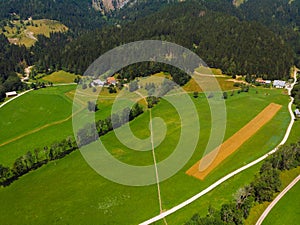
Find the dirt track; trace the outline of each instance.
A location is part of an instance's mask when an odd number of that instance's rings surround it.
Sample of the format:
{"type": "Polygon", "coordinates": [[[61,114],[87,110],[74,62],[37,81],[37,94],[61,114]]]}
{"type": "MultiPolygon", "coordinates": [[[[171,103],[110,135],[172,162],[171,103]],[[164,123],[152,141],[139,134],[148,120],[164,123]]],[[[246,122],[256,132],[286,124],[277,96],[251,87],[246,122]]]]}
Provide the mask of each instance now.
{"type": "Polygon", "coordinates": [[[281,108],[283,106],[276,104],[272,103],[268,106],[253,119],[246,125],[226,141],[221,145],[211,152],[205,156],[188,170],[186,172],[187,175],[193,176],[201,180],[204,180],[206,176],[220,164],[224,160],[238,149],[245,142],[250,138],[261,128],[268,122],[272,119],[281,108]]]}

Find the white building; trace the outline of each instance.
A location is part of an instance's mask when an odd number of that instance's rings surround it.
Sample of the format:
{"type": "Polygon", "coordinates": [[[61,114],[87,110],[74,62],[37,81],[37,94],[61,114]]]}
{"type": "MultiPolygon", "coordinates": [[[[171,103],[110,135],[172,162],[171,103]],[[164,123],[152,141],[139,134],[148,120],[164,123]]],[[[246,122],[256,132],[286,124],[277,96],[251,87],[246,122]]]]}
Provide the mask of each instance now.
{"type": "Polygon", "coordinates": [[[94,81],[90,84],[93,86],[104,86],[105,84],[105,82],[100,80],[101,79],[96,79],[98,80],[92,80],[94,81]]]}
{"type": "Polygon", "coordinates": [[[277,88],[285,88],[286,84],[286,81],[276,80],[273,81],[273,86],[277,88]]]}
{"type": "Polygon", "coordinates": [[[295,115],[298,117],[300,117],[300,110],[298,109],[295,110],[295,115]]]}
{"type": "Polygon", "coordinates": [[[266,79],[265,84],[271,84],[271,80],[267,80],[266,79]]]}
{"type": "Polygon", "coordinates": [[[6,97],[13,97],[18,95],[16,91],[12,91],[14,92],[6,92],[6,97]]]}

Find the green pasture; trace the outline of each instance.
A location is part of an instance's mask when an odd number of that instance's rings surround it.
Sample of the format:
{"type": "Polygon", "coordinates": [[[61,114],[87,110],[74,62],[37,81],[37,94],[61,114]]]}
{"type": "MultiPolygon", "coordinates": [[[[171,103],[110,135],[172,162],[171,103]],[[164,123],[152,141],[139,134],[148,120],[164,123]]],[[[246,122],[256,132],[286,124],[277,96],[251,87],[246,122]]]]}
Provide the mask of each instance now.
{"type": "MultiPolygon", "coordinates": [[[[255,205],[251,208],[249,216],[245,221],[245,225],[252,225],[256,224],[262,213],[263,213],[270,203],[271,202],[263,202],[265,203],[255,205]]],[[[282,190],[287,186],[299,175],[300,171],[300,167],[287,171],[285,171],[280,174],[280,178],[282,183],[281,187],[281,191],[282,190]]]]}
{"type": "MultiPolygon", "coordinates": [[[[156,185],[141,187],[128,187],[110,182],[94,172],[83,159],[79,151],[78,151],[63,159],[56,161],[26,175],[8,187],[0,189],[1,207],[0,221],[4,221],[9,224],[136,224],[159,214],[156,185]]],[[[161,189],[163,209],[167,210],[196,194],[214,182],[230,172],[248,163],[274,148],[281,140],[290,119],[287,109],[288,97],[279,90],[259,89],[250,89],[249,93],[234,94],[226,100],[227,112],[227,127],[225,135],[226,140],[245,125],[262,110],[272,102],[283,105],[282,109],[277,113],[273,120],[266,125],[236,152],[226,160],[203,181],[185,175],[186,170],[202,157],[210,134],[210,113],[206,98],[202,95],[196,98],[190,97],[197,107],[200,123],[200,133],[199,142],[192,158],[175,176],[161,183],[161,189]]],[[[231,179],[202,198],[167,218],[168,224],[182,224],[197,212],[204,216],[209,205],[219,208],[223,202],[231,201],[233,193],[253,179],[255,172],[259,170],[260,165],[257,165],[231,179]]],[[[179,115],[171,104],[163,100],[152,110],[152,117],[159,117],[163,119],[167,128],[167,136],[155,150],[158,161],[162,161],[170,155],[176,145],[181,129],[181,125],[178,121],[179,115]]],[[[114,157],[121,161],[134,165],[148,165],[153,163],[151,152],[137,152],[123,146],[112,131],[100,139],[114,157]]],[[[131,130],[137,137],[144,138],[149,137],[149,130],[150,112],[148,111],[130,123],[131,130]]],[[[39,132],[13,143],[7,150],[16,146],[22,147],[22,141],[31,143],[36,139],[37,147],[40,147],[39,132]]],[[[111,98],[104,103],[96,115],[106,114],[112,102],[111,98]]],[[[72,135],[69,122],[61,125],[57,130],[64,130],[59,136],[65,134],[72,135]]],[[[50,136],[55,135],[55,127],[39,131],[50,136]]],[[[3,153],[5,149],[1,146],[0,153],[0,159],[4,161],[10,157],[3,153]]],[[[197,138],[191,133],[191,138],[197,138]]],[[[71,105],[66,108],[71,110],[71,105]]],[[[13,156],[7,161],[11,161],[13,156]]]]}
{"type": "Polygon", "coordinates": [[[43,147],[72,135],[71,117],[72,113],[72,101],[64,94],[74,89],[76,86],[72,85],[70,86],[51,87],[30,92],[9,103],[0,110],[0,147],[0,163],[9,166],[13,163],[15,159],[30,150],[34,150],[34,148],[43,147]]]}
{"type": "Polygon", "coordinates": [[[66,118],[71,115],[71,110],[72,102],[62,94],[66,91],[75,87],[72,87],[58,87],[48,88],[30,92],[18,98],[12,102],[8,104],[0,110],[0,128],[2,132],[0,134],[0,144],[26,132],[36,129],[46,124],[49,124],[56,121],[62,120],[66,118]]]}
{"type": "Polygon", "coordinates": [[[283,225],[296,224],[300,217],[300,203],[299,198],[300,188],[300,184],[299,182],[281,199],[271,211],[269,215],[268,215],[263,223],[265,225],[269,224],[276,225],[274,224],[283,225]]]}
{"type": "Polygon", "coordinates": [[[4,26],[2,30],[1,28],[0,34],[4,34],[8,39],[11,43],[15,44],[24,45],[29,48],[30,47],[35,44],[37,36],[38,35],[43,35],[47,37],[50,37],[50,33],[61,32],[67,32],[68,28],[64,25],[57,21],[53,20],[46,19],[42,19],[40,20],[17,20],[11,21],[11,25],[4,26]]]}
{"type": "Polygon", "coordinates": [[[78,76],[72,73],[67,72],[60,70],[62,71],[58,71],[51,74],[43,77],[42,80],[42,81],[51,82],[55,84],[58,83],[74,83],[74,79],[78,76]]]}

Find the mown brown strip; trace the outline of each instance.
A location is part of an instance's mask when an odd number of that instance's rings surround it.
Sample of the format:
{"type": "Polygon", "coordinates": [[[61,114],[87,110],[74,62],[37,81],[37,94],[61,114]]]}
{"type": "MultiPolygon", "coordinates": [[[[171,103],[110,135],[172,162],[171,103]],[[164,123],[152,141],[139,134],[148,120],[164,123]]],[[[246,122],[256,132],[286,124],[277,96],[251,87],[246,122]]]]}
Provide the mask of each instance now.
{"type": "Polygon", "coordinates": [[[204,180],[206,176],[220,164],[220,163],[237,150],[261,128],[273,118],[281,108],[283,106],[273,103],[268,106],[246,125],[221,145],[211,152],[205,156],[188,170],[186,172],[187,175],[193,176],[201,180],[204,180]]]}

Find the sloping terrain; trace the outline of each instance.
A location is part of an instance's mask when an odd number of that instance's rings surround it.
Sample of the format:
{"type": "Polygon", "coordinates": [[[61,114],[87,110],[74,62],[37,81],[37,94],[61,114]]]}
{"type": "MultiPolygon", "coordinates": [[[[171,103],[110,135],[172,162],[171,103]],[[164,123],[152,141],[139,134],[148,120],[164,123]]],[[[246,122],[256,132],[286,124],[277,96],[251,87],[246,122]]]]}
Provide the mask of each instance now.
{"type": "Polygon", "coordinates": [[[37,36],[39,35],[43,35],[47,37],[50,37],[50,33],[60,32],[64,32],[68,31],[68,28],[64,25],[57,21],[51,20],[46,19],[36,20],[29,19],[29,20],[22,21],[24,20],[18,20],[10,21],[6,26],[2,27],[2,30],[0,30],[0,34],[3,33],[8,39],[12,44],[18,44],[22,45],[23,44],[27,47],[29,47],[33,45],[37,40],[37,36]]]}

